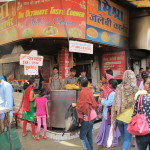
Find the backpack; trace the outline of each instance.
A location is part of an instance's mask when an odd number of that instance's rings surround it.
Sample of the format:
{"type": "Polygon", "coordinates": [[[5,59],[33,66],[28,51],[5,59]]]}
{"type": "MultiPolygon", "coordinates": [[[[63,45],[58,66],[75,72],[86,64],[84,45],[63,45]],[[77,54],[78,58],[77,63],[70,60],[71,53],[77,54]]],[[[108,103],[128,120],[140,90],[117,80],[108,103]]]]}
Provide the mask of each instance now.
{"type": "Polygon", "coordinates": [[[67,111],[65,117],[65,132],[69,131],[67,132],[73,132],[77,130],[78,130],[79,124],[79,117],[78,119],[76,108],[71,106],[71,104],[67,111]]]}

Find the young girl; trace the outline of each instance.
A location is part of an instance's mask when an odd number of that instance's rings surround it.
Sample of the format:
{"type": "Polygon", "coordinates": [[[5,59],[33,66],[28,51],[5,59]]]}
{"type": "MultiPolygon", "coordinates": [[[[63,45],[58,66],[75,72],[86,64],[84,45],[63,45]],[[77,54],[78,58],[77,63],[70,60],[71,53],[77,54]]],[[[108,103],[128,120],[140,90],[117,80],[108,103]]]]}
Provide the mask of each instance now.
{"type": "MultiPolygon", "coordinates": [[[[110,79],[109,82],[109,88],[111,89],[108,94],[107,92],[107,96],[104,100],[103,98],[101,102],[103,106],[103,112],[102,116],[103,116],[102,122],[97,136],[95,141],[97,145],[107,147],[107,142],[109,134],[110,126],[111,125],[110,116],[111,109],[110,107],[112,106],[115,94],[115,90],[117,86],[117,80],[113,79],[110,79]]],[[[114,138],[113,141],[112,146],[118,146],[118,138],[120,135],[119,129],[117,127],[114,134],[114,138]]]]}
{"type": "Polygon", "coordinates": [[[41,120],[42,118],[42,123],[44,127],[44,136],[42,137],[43,139],[47,139],[46,134],[47,128],[46,117],[49,118],[48,109],[48,104],[47,106],[48,101],[47,98],[43,97],[45,93],[44,94],[44,89],[39,90],[39,94],[38,92],[39,96],[35,99],[35,103],[34,105],[36,108],[36,114],[38,127],[37,128],[37,137],[36,135],[35,140],[39,140],[40,138],[39,138],[41,126],[41,120]]]}

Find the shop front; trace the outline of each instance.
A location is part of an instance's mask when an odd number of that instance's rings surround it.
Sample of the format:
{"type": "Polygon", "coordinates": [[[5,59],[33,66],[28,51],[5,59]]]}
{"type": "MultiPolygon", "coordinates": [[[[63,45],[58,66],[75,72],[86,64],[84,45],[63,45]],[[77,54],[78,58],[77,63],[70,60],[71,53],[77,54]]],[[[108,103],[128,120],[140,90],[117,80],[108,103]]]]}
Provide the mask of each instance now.
{"type": "MultiPolygon", "coordinates": [[[[20,45],[23,49],[21,52],[12,50],[16,52],[12,55],[18,56],[16,61],[16,66],[11,74],[14,74],[15,80],[28,79],[33,75],[38,75],[38,68],[44,79],[44,86],[47,92],[48,92],[49,77],[52,75],[53,67],[59,67],[59,75],[63,77],[63,82],[70,74],[70,68],[76,69],[76,77],[79,77],[81,72],[85,70],[87,78],[90,82],[90,87],[93,91],[96,98],[99,93],[96,93],[96,89],[91,86],[96,86],[100,78],[100,74],[103,74],[108,69],[112,69],[114,72],[115,79],[121,79],[126,67],[126,53],[128,42],[128,12],[121,7],[110,1],[98,0],[86,0],[88,1],[80,0],[75,0],[69,1],[65,0],[59,2],[47,0],[32,0],[34,1],[26,0],[23,3],[22,0],[18,0],[4,4],[0,7],[14,9],[11,11],[3,10],[8,12],[0,19],[0,34],[5,36],[1,36],[0,44],[3,45],[2,50],[7,56],[9,61],[7,61],[8,68],[12,68],[12,64],[11,60],[12,54],[5,52],[6,47],[8,44],[17,46],[20,45]],[[19,62],[20,54],[30,55],[29,51],[36,50],[38,55],[43,57],[43,64],[38,67],[34,64],[35,67],[27,67],[27,63],[24,68],[19,62]],[[8,22],[12,18],[12,22],[6,26],[4,22],[8,22]],[[32,70],[30,74],[24,72],[28,70],[32,70]],[[75,46],[70,46],[73,42],[75,46]],[[36,69],[36,72],[32,71],[36,69]]],[[[69,89],[65,89],[64,84],[62,90],[51,90],[49,98],[49,106],[51,118],[51,127],[64,128],[65,113],[70,104],[76,101],[79,91],[79,87],[72,87],[69,89]],[[62,109],[62,113],[60,113],[62,109]]],[[[3,71],[3,76],[10,72],[3,71]]],[[[6,65],[6,62],[0,61],[1,64],[6,65]]],[[[19,103],[18,98],[16,103],[19,103]]],[[[5,70],[4,66],[2,69],[5,70]]]]}

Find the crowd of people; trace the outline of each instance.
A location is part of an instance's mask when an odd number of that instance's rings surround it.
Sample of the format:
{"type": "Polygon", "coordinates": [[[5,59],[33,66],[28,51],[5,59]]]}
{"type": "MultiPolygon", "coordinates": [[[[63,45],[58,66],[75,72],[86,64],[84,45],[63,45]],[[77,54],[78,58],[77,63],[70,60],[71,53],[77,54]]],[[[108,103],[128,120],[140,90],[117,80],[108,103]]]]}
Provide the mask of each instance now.
{"type": "MultiPolygon", "coordinates": [[[[136,115],[138,103],[139,95],[143,94],[143,113],[145,114],[150,126],[150,67],[147,67],[145,71],[142,67],[139,71],[139,75],[135,75],[133,71],[129,70],[125,70],[122,81],[119,85],[117,81],[113,76],[113,71],[109,69],[102,75],[102,79],[98,82],[98,86],[100,91],[100,95],[99,102],[97,103],[94,98],[93,94],[91,90],[88,86],[88,81],[85,70],[81,74],[79,78],[75,77],[76,71],[75,69],[71,68],[69,77],[65,79],[64,84],[78,83],[81,88],[81,90],[76,103],[72,103],[72,106],[76,108],[78,116],[80,120],[81,125],[80,130],[80,139],[85,150],[93,150],[93,145],[92,132],[94,121],[96,120],[97,116],[98,105],[102,105],[102,121],[98,132],[94,142],[99,146],[107,147],[108,146],[107,142],[109,137],[110,128],[113,127],[113,138],[111,146],[112,147],[118,146],[118,139],[121,135],[121,150],[129,150],[133,136],[127,130],[128,124],[131,120],[132,116],[136,115]]],[[[27,136],[26,126],[27,128],[27,123],[31,123],[32,135],[33,139],[40,140],[41,120],[44,128],[44,134],[42,137],[43,139],[47,139],[46,135],[47,127],[46,118],[49,118],[48,105],[48,100],[44,96],[45,92],[42,88],[42,83],[40,88],[36,94],[34,92],[34,86],[35,78],[31,78],[31,79],[24,83],[23,90],[22,108],[23,112],[23,125],[22,136],[27,136]],[[36,114],[37,130],[35,124],[35,118],[34,114],[36,114]]],[[[3,106],[12,109],[14,104],[13,105],[12,87],[9,83],[0,78],[0,106],[3,106]]],[[[49,90],[55,90],[62,89],[63,87],[62,77],[59,74],[58,68],[54,67],[53,70],[53,75],[49,79],[49,90]]],[[[150,134],[136,136],[135,150],[146,150],[150,143],[150,134]]],[[[2,127],[2,119],[5,119],[6,116],[0,115],[0,131],[2,127]]]]}

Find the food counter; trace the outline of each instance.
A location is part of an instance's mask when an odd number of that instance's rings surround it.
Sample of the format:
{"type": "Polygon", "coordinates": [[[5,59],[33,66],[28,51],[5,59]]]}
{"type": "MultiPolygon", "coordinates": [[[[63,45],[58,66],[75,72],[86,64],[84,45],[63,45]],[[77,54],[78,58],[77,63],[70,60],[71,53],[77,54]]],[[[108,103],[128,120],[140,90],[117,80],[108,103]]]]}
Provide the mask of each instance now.
{"type": "MultiPolygon", "coordinates": [[[[53,90],[51,91],[50,92],[49,105],[48,107],[50,108],[49,113],[50,117],[49,122],[50,120],[50,127],[59,128],[65,128],[65,115],[67,111],[67,110],[72,103],[75,103],[79,94],[80,90],[53,90]]],[[[94,96],[97,102],[98,98],[98,94],[94,94],[94,96]]]]}
{"type": "Polygon", "coordinates": [[[54,90],[50,91],[50,113],[49,111],[50,115],[50,127],[61,128],[65,128],[65,115],[67,111],[67,110],[72,103],[76,102],[76,90],[54,90]]]}

